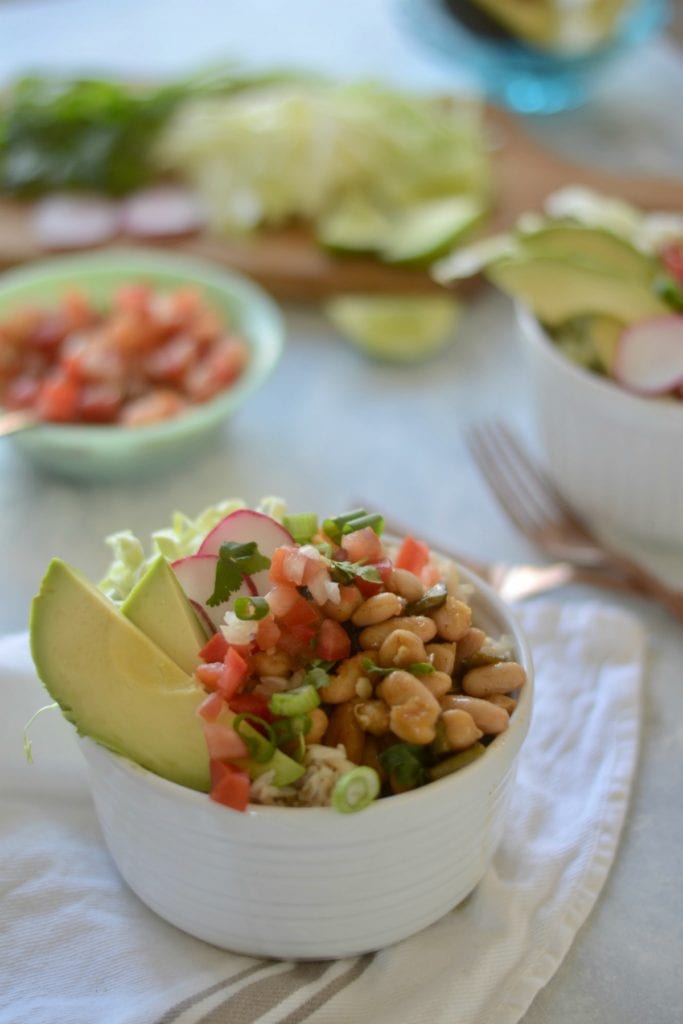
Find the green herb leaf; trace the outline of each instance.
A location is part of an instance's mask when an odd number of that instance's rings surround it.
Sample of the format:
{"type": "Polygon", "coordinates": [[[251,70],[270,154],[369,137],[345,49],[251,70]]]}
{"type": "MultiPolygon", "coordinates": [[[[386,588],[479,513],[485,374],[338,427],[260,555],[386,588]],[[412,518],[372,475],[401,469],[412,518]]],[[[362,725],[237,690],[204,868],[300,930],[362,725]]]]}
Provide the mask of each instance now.
{"type": "Polygon", "coordinates": [[[332,580],[344,584],[348,584],[353,582],[354,578],[359,577],[368,582],[381,583],[382,579],[378,569],[375,565],[359,562],[339,561],[331,560],[330,572],[332,580]]]}
{"type": "Polygon", "coordinates": [[[233,593],[241,588],[244,577],[266,569],[270,566],[270,560],[259,552],[256,542],[239,543],[230,541],[222,544],[220,549],[215,578],[214,591],[206,603],[210,606],[216,606],[228,600],[233,593]]]}

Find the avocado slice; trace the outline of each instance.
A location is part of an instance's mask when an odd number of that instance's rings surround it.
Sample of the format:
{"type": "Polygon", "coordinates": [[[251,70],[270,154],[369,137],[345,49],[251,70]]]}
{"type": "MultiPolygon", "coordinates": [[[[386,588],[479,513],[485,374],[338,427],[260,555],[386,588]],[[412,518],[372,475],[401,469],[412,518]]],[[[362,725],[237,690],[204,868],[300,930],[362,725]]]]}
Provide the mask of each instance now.
{"type": "Polygon", "coordinates": [[[52,560],[31,608],[30,625],[31,650],[39,677],[68,720],[83,734],[164,778],[195,790],[209,791],[209,756],[197,708],[206,696],[202,688],[92,584],[62,560],[52,560]]]}
{"type": "Polygon", "coordinates": [[[133,588],[121,607],[121,613],[140,629],[184,671],[191,675],[199,662],[199,652],[208,639],[208,630],[203,627],[191,603],[185,594],[169,562],[161,554],[148,568],[133,588]]]}
{"type": "Polygon", "coordinates": [[[542,322],[550,326],[556,326],[569,319],[584,314],[600,313],[612,317],[627,324],[666,313],[668,308],[647,284],[627,277],[621,277],[586,264],[548,256],[520,256],[502,259],[490,265],[487,271],[488,278],[504,291],[525,303],[542,322]]]}
{"type": "Polygon", "coordinates": [[[424,265],[444,255],[463,240],[482,219],[486,209],[480,199],[467,195],[452,195],[423,200],[409,207],[396,217],[387,232],[380,251],[381,258],[392,264],[424,265]]]}
{"type": "Polygon", "coordinates": [[[547,225],[532,233],[520,235],[518,239],[523,254],[566,259],[588,264],[620,277],[631,277],[648,284],[653,278],[657,268],[654,260],[636,249],[629,242],[606,230],[574,224],[547,225]]]}

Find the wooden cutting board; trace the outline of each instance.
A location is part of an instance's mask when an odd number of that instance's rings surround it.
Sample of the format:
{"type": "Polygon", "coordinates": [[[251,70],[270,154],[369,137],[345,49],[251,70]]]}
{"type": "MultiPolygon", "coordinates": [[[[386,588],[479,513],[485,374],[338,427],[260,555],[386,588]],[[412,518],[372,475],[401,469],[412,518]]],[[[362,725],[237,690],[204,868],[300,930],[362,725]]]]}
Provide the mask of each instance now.
{"type": "MultiPolygon", "coordinates": [[[[386,293],[423,293],[441,290],[424,270],[393,267],[365,257],[335,256],[321,249],[303,228],[292,228],[236,239],[205,235],[165,242],[163,248],[203,257],[250,275],[279,299],[309,301],[347,292],[386,293]]],[[[658,209],[683,212],[683,179],[672,180],[619,175],[573,162],[546,149],[527,133],[520,119],[491,105],[486,111],[486,126],[492,141],[495,207],[485,230],[491,233],[511,226],[522,212],[539,209],[547,193],[569,184],[585,185],[607,195],[623,198],[647,210],[658,209]]],[[[0,199],[0,266],[8,267],[46,255],[32,231],[29,205],[0,199]]],[[[121,238],[115,244],[131,244],[130,240],[121,238]]]]}

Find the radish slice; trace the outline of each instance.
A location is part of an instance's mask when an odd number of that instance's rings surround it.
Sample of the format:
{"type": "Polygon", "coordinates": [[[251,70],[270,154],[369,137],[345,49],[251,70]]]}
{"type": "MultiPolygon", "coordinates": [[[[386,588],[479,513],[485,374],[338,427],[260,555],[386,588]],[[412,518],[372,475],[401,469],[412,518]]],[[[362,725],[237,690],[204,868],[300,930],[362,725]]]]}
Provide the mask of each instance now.
{"type": "Polygon", "coordinates": [[[188,190],[179,186],[166,185],[151,187],[137,192],[128,197],[122,205],[122,225],[125,232],[136,237],[173,237],[194,233],[204,226],[204,217],[198,197],[188,190]]]}
{"type": "Polygon", "coordinates": [[[119,207],[117,203],[100,197],[60,193],[51,195],[37,202],[33,210],[32,226],[38,240],[43,247],[51,249],[72,249],[85,248],[106,242],[119,232],[119,207]]]}
{"type": "Polygon", "coordinates": [[[614,374],[616,380],[626,388],[643,395],[661,395],[683,387],[683,315],[668,315],[647,320],[626,329],[619,340],[615,357],[614,374]]]}
{"type": "Polygon", "coordinates": [[[197,554],[176,560],[171,565],[187,597],[201,608],[216,631],[222,625],[226,611],[231,610],[237,597],[254,595],[255,589],[249,577],[245,578],[242,587],[231,595],[230,599],[216,606],[208,606],[207,601],[214,590],[218,556],[197,554]]]}
{"type": "MultiPolygon", "coordinates": [[[[256,542],[259,552],[266,557],[271,558],[275,550],[282,545],[292,545],[296,542],[288,530],[270,516],[249,509],[240,509],[230,514],[220,521],[205,538],[198,551],[199,555],[218,555],[221,545],[225,542],[245,543],[256,542]]],[[[265,595],[271,587],[267,570],[253,574],[250,578],[257,594],[265,595]]]]}

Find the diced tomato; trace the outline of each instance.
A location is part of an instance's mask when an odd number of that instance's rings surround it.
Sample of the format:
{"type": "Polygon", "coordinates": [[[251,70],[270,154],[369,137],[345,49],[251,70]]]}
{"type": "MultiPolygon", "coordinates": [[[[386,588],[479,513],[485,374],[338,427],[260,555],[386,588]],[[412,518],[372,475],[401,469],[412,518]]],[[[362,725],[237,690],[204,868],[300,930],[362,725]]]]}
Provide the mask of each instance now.
{"type": "Polygon", "coordinates": [[[256,645],[261,651],[265,651],[276,645],[280,635],[280,629],[274,619],[273,615],[269,614],[258,622],[256,637],[256,645]]]}
{"type": "Polygon", "coordinates": [[[204,688],[210,691],[215,691],[218,687],[218,682],[224,671],[224,665],[222,661],[217,662],[206,662],[199,664],[195,670],[194,675],[204,688]]]}
{"type": "Polygon", "coordinates": [[[144,361],[144,369],[149,379],[157,382],[181,386],[191,366],[193,366],[197,357],[197,340],[186,334],[179,334],[169,339],[166,343],[155,348],[147,355],[144,361]]]}
{"type": "Polygon", "coordinates": [[[199,652],[199,658],[204,662],[222,662],[226,655],[228,650],[228,644],[221,632],[217,632],[209,639],[199,652]]]}
{"type": "Polygon", "coordinates": [[[84,293],[78,289],[72,288],[66,292],[62,301],[62,311],[66,319],[68,331],[80,330],[93,324],[97,318],[97,314],[84,293]]]}
{"type": "Polygon", "coordinates": [[[343,547],[350,561],[355,562],[361,561],[366,562],[375,562],[382,558],[384,554],[382,543],[378,534],[369,526],[349,533],[342,538],[343,547]]]}
{"type": "Polygon", "coordinates": [[[117,418],[123,397],[122,389],[114,383],[101,382],[83,385],[79,395],[78,408],[78,418],[84,422],[95,423],[113,423],[117,418]]]}
{"type": "Polygon", "coordinates": [[[315,636],[322,613],[301,595],[297,593],[296,600],[284,615],[278,618],[286,628],[299,640],[304,643],[309,641],[315,636]]]}
{"type": "Polygon", "coordinates": [[[432,587],[435,584],[441,579],[442,575],[441,570],[430,561],[419,573],[419,578],[426,588],[432,587]]]}
{"type": "Polygon", "coordinates": [[[36,400],[36,406],[38,414],[42,419],[58,422],[68,422],[75,418],[79,402],[79,385],[61,371],[56,371],[42,382],[36,400]]]}
{"type": "Polygon", "coordinates": [[[213,692],[208,695],[197,708],[196,712],[198,716],[208,721],[215,721],[227,706],[221,694],[217,692],[213,692]]]}
{"type": "Polygon", "coordinates": [[[142,426],[157,422],[178,415],[186,406],[185,401],[175,392],[169,389],[156,388],[149,391],[138,399],[134,399],[123,406],[120,418],[122,423],[128,426],[142,426]]]}
{"type": "Polygon", "coordinates": [[[35,377],[28,374],[22,374],[11,380],[3,396],[3,403],[9,409],[17,409],[28,408],[33,405],[36,400],[40,387],[38,380],[35,377]]]}
{"type": "Polygon", "coordinates": [[[145,312],[149,306],[152,292],[149,286],[141,283],[132,283],[120,287],[117,291],[114,298],[114,304],[117,309],[136,313],[145,312]]]}
{"type": "Polygon", "coordinates": [[[406,570],[414,574],[419,576],[420,572],[430,561],[430,550],[427,544],[421,541],[417,540],[411,536],[407,536],[404,540],[394,561],[395,567],[406,570]]]}
{"type": "Polygon", "coordinates": [[[381,578],[378,582],[364,579],[360,576],[356,576],[354,581],[363,598],[365,599],[378,593],[384,589],[386,578],[392,568],[392,564],[388,558],[384,558],[376,562],[372,563],[374,567],[378,572],[381,578]]]}
{"type": "Polygon", "coordinates": [[[679,284],[683,285],[683,243],[675,242],[666,246],[662,254],[662,259],[664,266],[669,273],[677,280],[679,284]]]}
{"type": "Polygon", "coordinates": [[[331,619],[324,619],[320,627],[316,641],[315,656],[325,660],[334,661],[349,658],[351,650],[351,641],[349,635],[341,624],[331,619]]]}
{"type": "Polygon", "coordinates": [[[66,318],[60,310],[48,314],[38,323],[29,340],[31,347],[42,352],[54,353],[59,347],[68,333],[68,326],[66,318]]]}
{"type": "Polygon", "coordinates": [[[210,760],[229,760],[246,757],[249,753],[246,743],[235,731],[230,724],[217,721],[201,720],[210,760]]]}
{"type": "Polygon", "coordinates": [[[223,662],[223,671],[217,681],[217,687],[227,700],[237,693],[244,683],[248,674],[248,664],[234,646],[229,646],[223,662]]]}
{"type": "Polygon", "coordinates": [[[262,693],[247,693],[243,692],[235,695],[230,699],[229,704],[230,709],[236,714],[248,714],[258,716],[268,722],[272,721],[273,716],[268,707],[268,697],[262,693]]]}
{"type": "Polygon", "coordinates": [[[238,811],[245,811],[249,803],[250,779],[246,772],[234,766],[218,760],[210,760],[211,781],[210,798],[216,802],[238,811]]]}

